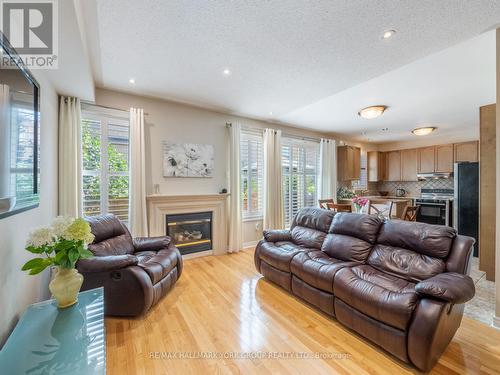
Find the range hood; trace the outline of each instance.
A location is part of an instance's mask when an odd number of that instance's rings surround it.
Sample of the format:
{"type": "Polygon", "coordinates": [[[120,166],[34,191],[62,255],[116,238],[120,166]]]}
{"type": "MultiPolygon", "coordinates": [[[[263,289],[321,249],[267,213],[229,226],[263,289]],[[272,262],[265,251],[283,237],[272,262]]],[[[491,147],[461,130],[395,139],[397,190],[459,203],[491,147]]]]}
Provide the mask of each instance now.
{"type": "Polygon", "coordinates": [[[418,173],[417,175],[417,179],[420,180],[442,179],[448,179],[453,178],[453,173],[451,172],[435,172],[431,173],[418,173]]]}

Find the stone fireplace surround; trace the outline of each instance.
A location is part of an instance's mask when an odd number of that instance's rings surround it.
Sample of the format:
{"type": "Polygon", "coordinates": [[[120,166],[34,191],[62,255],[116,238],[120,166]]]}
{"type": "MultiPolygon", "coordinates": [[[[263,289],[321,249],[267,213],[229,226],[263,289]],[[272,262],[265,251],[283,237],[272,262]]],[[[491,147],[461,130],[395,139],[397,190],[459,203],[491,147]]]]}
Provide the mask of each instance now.
{"type": "Polygon", "coordinates": [[[183,257],[189,257],[209,255],[221,255],[227,253],[227,200],[228,194],[207,194],[205,195],[151,195],[147,196],[149,236],[162,236],[166,235],[166,215],[203,212],[212,211],[212,250],[191,254],[183,257]]]}

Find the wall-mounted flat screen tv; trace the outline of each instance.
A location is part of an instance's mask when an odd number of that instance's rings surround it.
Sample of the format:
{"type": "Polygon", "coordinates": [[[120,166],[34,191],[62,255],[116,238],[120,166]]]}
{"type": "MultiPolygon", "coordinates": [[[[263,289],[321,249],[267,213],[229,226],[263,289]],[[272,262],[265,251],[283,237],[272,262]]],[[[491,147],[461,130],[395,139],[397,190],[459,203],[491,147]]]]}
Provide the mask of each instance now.
{"type": "Polygon", "coordinates": [[[23,64],[21,59],[2,33],[0,32],[0,183],[0,219],[39,206],[40,183],[39,178],[40,113],[39,108],[39,85],[32,75],[23,64]]]}

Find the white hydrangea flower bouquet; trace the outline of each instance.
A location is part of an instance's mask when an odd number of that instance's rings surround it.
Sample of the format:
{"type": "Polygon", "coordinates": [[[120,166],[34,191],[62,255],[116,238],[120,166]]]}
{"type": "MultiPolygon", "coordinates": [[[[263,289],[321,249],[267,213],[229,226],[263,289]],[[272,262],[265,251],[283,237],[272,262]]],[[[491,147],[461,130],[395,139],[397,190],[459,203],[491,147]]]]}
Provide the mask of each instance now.
{"type": "Polygon", "coordinates": [[[30,260],[23,265],[22,270],[28,271],[31,276],[39,273],[49,266],[59,266],[60,268],[69,269],[75,268],[76,262],[80,259],[90,258],[94,255],[87,249],[87,245],[93,242],[94,238],[89,225],[83,218],[77,218],[57,217],[53,222],[52,226],[40,228],[32,232],[29,237],[26,246],[26,250],[32,253],[41,256],[30,260]]]}

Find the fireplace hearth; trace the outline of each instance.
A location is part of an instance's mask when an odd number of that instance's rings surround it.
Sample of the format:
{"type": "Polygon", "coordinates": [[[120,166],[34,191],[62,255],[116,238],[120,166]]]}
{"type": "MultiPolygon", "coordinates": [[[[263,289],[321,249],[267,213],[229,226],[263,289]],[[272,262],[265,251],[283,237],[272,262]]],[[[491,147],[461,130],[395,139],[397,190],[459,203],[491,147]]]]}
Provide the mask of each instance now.
{"type": "Polygon", "coordinates": [[[174,243],[183,255],[204,251],[212,249],[212,212],[202,212],[198,213],[191,213],[166,215],[166,234],[171,237],[174,243]]]}

